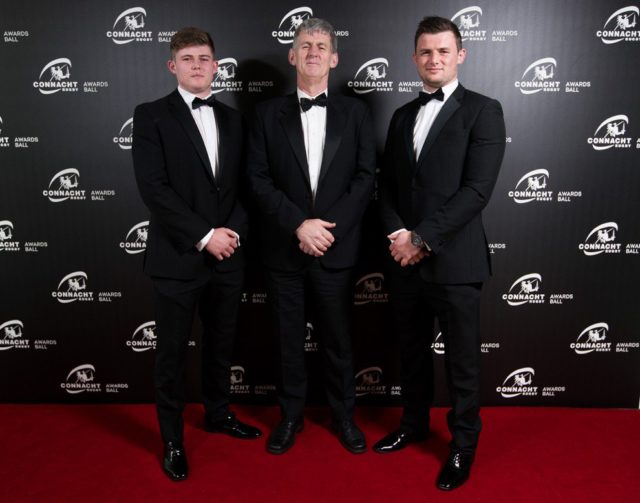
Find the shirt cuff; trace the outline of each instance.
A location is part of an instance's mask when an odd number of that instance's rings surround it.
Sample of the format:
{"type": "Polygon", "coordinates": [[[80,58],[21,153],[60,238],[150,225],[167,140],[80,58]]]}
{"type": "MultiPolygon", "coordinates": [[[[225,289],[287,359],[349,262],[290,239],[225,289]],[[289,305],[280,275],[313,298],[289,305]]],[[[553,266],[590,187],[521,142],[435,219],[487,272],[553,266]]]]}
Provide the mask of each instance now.
{"type": "Polygon", "coordinates": [[[216,229],[212,229],[195,245],[198,251],[200,252],[205,248],[212,236],[215,230],[216,229]]]}
{"type": "Polygon", "coordinates": [[[390,241],[393,243],[398,234],[401,232],[407,231],[406,227],[401,229],[399,229],[393,232],[388,236],[390,241]]]}

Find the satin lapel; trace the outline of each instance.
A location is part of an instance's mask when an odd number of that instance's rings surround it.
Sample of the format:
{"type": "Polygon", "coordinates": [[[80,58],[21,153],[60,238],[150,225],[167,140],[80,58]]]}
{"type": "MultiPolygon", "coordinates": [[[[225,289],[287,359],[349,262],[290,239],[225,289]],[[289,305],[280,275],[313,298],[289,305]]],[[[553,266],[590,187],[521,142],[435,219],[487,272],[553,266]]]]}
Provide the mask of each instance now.
{"type": "Polygon", "coordinates": [[[229,130],[226,113],[220,111],[219,107],[214,106],[213,109],[217,127],[218,137],[217,153],[218,157],[218,164],[216,172],[216,178],[219,182],[225,174],[225,156],[226,152],[225,147],[229,145],[232,140],[229,130]]]}
{"type": "Polygon", "coordinates": [[[426,155],[434,143],[440,132],[446,123],[458,108],[460,108],[465,89],[459,84],[455,91],[445,103],[436,117],[430,129],[421,151],[417,164],[418,165],[423,161],[426,155]]]}
{"type": "Polygon", "coordinates": [[[325,142],[320,172],[318,182],[318,188],[320,188],[322,182],[334,158],[342,139],[343,133],[346,126],[346,116],[341,104],[334,99],[329,98],[327,102],[327,113],[325,133],[325,142]]]}
{"type": "Polygon", "coordinates": [[[408,159],[410,160],[410,173],[415,173],[416,161],[413,142],[413,136],[416,117],[420,108],[420,103],[416,100],[408,110],[404,117],[404,122],[402,125],[402,130],[405,141],[405,145],[408,159]]]}
{"type": "Polygon", "coordinates": [[[199,156],[203,164],[203,169],[205,169],[208,177],[215,184],[210,163],[202,137],[188,108],[178,91],[177,90],[169,96],[170,110],[183,128],[191,141],[199,156]]]}
{"type": "Polygon", "coordinates": [[[280,122],[288,139],[290,145],[298,162],[298,166],[305,178],[309,190],[310,186],[309,172],[305,148],[304,147],[304,138],[300,114],[300,110],[296,95],[292,94],[287,96],[283,106],[280,111],[280,122]]]}

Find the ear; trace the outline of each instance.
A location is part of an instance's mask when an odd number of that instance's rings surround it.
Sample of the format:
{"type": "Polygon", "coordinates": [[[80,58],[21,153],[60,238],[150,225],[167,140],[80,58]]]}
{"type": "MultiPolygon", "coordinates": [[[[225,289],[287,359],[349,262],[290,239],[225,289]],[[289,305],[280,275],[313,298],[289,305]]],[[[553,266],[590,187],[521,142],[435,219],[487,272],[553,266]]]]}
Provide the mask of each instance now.
{"type": "Polygon", "coordinates": [[[296,64],[296,56],[294,50],[291,48],[288,53],[288,60],[291,65],[295,66],[296,64]]]}
{"type": "Polygon", "coordinates": [[[338,54],[339,53],[333,53],[331,54],[330,63],[330,68],[335,68],[338,64],[339,59],[338,54]]]}
{"type": "Polygon", "coordinates": [[[213,65],[212,63],[213,71],[213,75],[215,75],[218,70],[219,66],[219,64],[217,60],[213,60],[213,65]]]}
{"type": "Polygon", "coordinates": [[[466,48],[462,48],[458,53],[457,63],[461,65],[464,61],[467,53],[466,48]]]}
{"type": "Polygon", "coordinates": [[[170,72],[175,75],[176,73],[176,65],[174,60],[172,59],[168,61],[167,62],[167,67],[170,72]]]}

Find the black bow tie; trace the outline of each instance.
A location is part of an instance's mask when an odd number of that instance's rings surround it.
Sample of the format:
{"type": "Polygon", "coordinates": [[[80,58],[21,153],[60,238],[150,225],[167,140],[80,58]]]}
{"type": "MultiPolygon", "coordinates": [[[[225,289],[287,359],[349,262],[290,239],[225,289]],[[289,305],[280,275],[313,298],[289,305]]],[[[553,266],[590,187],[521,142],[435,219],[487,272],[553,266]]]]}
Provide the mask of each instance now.
{"type": "Polygon", "coordinates": [[[304,97],[300,98],[300,105],[303,112],[308,111],[311,107],[315,105],[315,106],[326,107],[327,103],[327,97],[324,93],[313,99],[304,98],[304,97]]]}
{"type": "Polygon", "coordinates": [[[435,99],[440,101],[444,101],[444,93],[440,87],[438,90],[431,94],[421,91],[418,98],[420,105],[426,105],[431,99],[435,99]]]}
{"type": "Polygon", "coordinates": [[[192,102],[192,109],[197,109],[202,106],[209,106],[213,107],[215,102],[214,96],[212,95],[206,99],[202,99],[196,96],[192,102]]]}

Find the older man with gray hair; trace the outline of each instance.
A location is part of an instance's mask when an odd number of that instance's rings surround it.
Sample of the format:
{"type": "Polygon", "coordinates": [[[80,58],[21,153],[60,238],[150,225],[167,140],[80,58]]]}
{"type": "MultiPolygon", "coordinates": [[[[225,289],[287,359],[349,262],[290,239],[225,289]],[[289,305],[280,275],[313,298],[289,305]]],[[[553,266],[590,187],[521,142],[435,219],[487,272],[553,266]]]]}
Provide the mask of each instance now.
{"type": "Polygon", "coordinates": [[[356,99],[328,93],[329,72],[338,65],[337,40],[332,26],[324,20],[310,17],[297,28],[287,60],[296,68],[297,91],[291,95],[266,101],[257,106],[249,141],[248,174],[251,192],[260,214],[261,256],[266,271],[267,293],[272,310],[274,330],[278,346],[279,379],[278,396],[283,417],[268,439],[267,451],[274,454],[284,453],[294,445],[295,435],[303,430],[303,414],[307,385],[304,348],[305,336],[305,300],[312,300],[316,315],[325,367],[325,389],[333,415],[333,426],[345,448],[354,454],[367,451],[364,435],[353,422],[355,399],[355,383],[352,359],[349,323],[353,287],[351,271],[357,260],[361,233],[361,222],[372,192],[375,168],[375,146],[370,117],[366,106],[356,99]]]}

